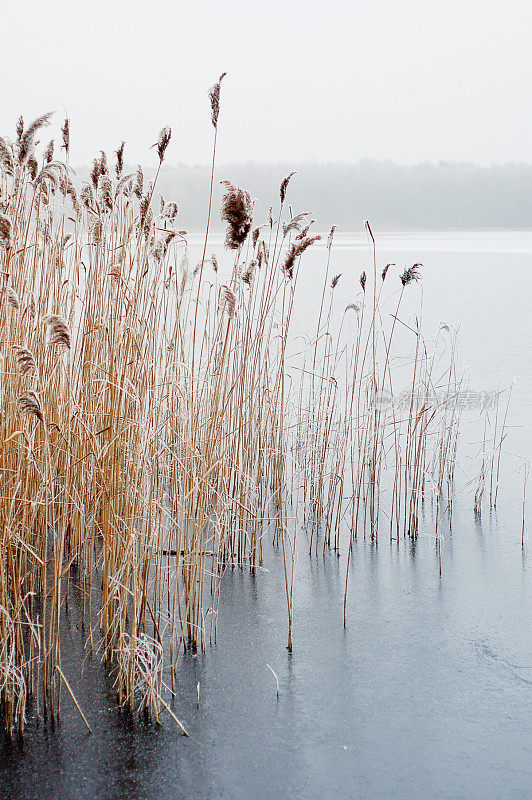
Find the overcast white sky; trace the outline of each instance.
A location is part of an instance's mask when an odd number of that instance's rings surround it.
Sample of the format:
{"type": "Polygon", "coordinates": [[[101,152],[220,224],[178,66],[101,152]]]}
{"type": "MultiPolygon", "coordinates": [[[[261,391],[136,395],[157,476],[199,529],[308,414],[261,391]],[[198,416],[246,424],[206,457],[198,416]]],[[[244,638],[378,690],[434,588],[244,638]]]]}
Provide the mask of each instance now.
{"type": "Polygon", "coordinates": [[[283,0],[206,2],[82,0],[21,0],[2,4],[0,135],[11,134],[20,112],[28,119],[53,109],[61,121],[66,107],[72,123],[72,164],[86,163],[101,148],[111,151],[125,138],[127,161],[147,163],[156,157],[148,151],[162,125],[171,124],[174,134],[167,157],[168,163],[208,163],[212,139],[207,91],[222,70],[229,72],[222,89],[218,163],[234,161],[354,161],[366,157],[410,163],[425,160],[469,160],[481,163],[516,161],[532,162],[532,58],[531,54],[532,4],[529,0],[360,0],[350,2],[283,0]]]}

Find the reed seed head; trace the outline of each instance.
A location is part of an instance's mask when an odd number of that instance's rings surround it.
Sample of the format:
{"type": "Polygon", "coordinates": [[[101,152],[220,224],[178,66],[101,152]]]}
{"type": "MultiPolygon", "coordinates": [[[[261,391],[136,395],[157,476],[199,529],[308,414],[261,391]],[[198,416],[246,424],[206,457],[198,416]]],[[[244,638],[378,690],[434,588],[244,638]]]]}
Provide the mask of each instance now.
{"type": "Polygon", "coordinates": [[[135,181],[134,185],[133,190],[134,195],[139,199],[141,199],[143,195],[143,188],[144,180],[142,168],[138,164],[137,169],[135,176],[135,181]]]}
{"type": "Polygon", "coordinates": [[[81,188],[80,193],[80,199],[83,206],[87,208],[91,208],[95,205],[95,200],[92,185],[88,183],[84,183],[81,188]]]}
{"type": "Polygon", "coordinates": [[[34,155],[28,157],[26,165],[28,172],[30,176],[31,180],[35,180],[39,168],[37,160],[34,155]]]}
{"type": "Polygon", "coordinates": [[[222,285],[221,288],[222,298],[225,302],[225,309],[229,317],[231,318],[235,315],[236,301],[236,296],[234,292],[226,285],[222,285]]]}
{"type": "Polygon", "coordinates": [[[16,141],[17,145],[20,145],[22,138],[24,130],[24,122],[22,114],[18,119],[17,121],[16,128],[16,141]]]}
{"type": "Polygon", "coordinates": [[[251,286],[253,279],[254,273],[258,263],[257,259],[253,259],[245,267],[241,274],[242,282],[248,286],[251,286]]]}
{"type": "Polygon", "coordinates": [[[296,238],[299,239],[303,239],[307,236],[310,229],[316,220],[312,219],[307,223],[308,224],[304,227],[303,227],[301,231],[296,238]]]}
{"type": "Polygon", "coordinates": [[[0,137],[0,166],[7,176],[12,177],[14,173],[14,161],[13,148],[11,144],[8,144],[4,138],[0,137]]]}
{"type": "Polygon", "coordinates": [[[285,200],[287,188],[289,183],[292,176],[296,174],[296,172],[292,170],[282,181],[280,187],[280,197],[281,205],[283,205],[285,200]]]}
{"type": "Polygon", "coordinates": [[[167,204],[166,202],[162,211],[162,217],[169,220],[170,222],[174,221],[178,213],[178,207],[177,203],[173,202],[168,202],[167,204]]]}
{"type": "Polygon", "coordinates": [[[292,279],[296,259],[302,255],[312,244],[321,239],[320,235],[304,237],[304,239],[298,240],[292,243],[287,252],[282,268],[283,272],[287,278],[292,279]]]}
{"type": "Polygon", "coordinates": [[[175,231],[166,231],[159,236],[152,244],[151,253],[154,259],[159,263],[163,261],[166,256],[169,244],[176,235],[175,231]]]}
{"type": "Polygon", "coordinates": [[[51,314],[43,318],[43,322],[46,327],[46,341],[48,346],[56,344],[69,349],[71,345],[69,328],[65,320],[61,317],[57,315],[51,314]]]}
{"type": "Polygon", "coordinates": [[[122,141],[120,147],[115,151],[116,157],[116,161],[115,170],[117,179],[121,179],[120,178],[122,174],[124,161],[123,160],[124,155],[125,141],[122,141]]]}
{"type": "Polygon", "coordinates": [[[350,310],[352,310],[358,315],[361,310],[361,305],[358,303],[351,303],[346,306],[345,311],[346,312],[350,310]]]}
{"type": "Polygon", "coordinates": [[[170,126],[166,126],[161,129],[156,145],[154,145],[157,149],[160,165],[164,158],[165,153],[171,139],[172,134],[170,126]]]}
{"type": "Polygon", "coordinates": [[[31,416],[42,422],[43,420],[43,416],[40,401],[35,391],[29,390],[18,397],[16,401],[21,414],[31,416]]]}
{"type": "Polygon", "coordinates": [[[303,212],[293,217],[288,223],[283,223],[283,238],[289,233],[293,231],[301,232],[303,222],[305,221],[305,218],[309,216],[309,212],[303,212]]]}
{"type": "Polygon", "coordinates": [[[36,118],[29,126],[19,134],[20,123],[24,124],[21,116],[17,130],[18,152],[18,159],[20,164],[25,163],[33,153],[35,146],[35,136],[40,129],[49,125],[53,111],[36,118]]]}
{"type": "Polygon", "coordinates": [[[225,72],[220,75],[218,80],[209,90],[209,96],[211,107],[211,118],[212,124],[215,129],[217,128],[220,108],[220,100],[221,82],[227,73],[225,72]]]}
{"type": "Polygon", "coordinates": [[[337,229],[337,225],[333,225],[330,230],[327,240],[327,245],[326,245],[329,252],[330,252],[335,232],[337,229]]]}
{"type": "Polygon", "coordinates": [[[65,151],[65,154],[68,158],[70,147],[70,123],[68,118],[65,118],[61,131],[62,135],[62,147],[65,151]]]}
{"type": "Polygon", "coordinates": [[[7,250],[11,248],[12,244],[11,236],[12,230],[12,225],[11,220],[6,216],[0,213],[0,246],[7,250]]]}
{"type": "Polygon", "coordinates": [[[101,211],[110,211],[113,207],[113,199],[112,182],[108,175],[100,175],[98,182],[98,202],[101,211]]]}
{"type": "Polygon", "coordinates": [[[20,303],[18,295],[12,287],[8,287],[6,295],[6,299],[9,306],[15,310],[18,310],[20,306],[20,303]]]}
{"type": "Polygon", "coordinates": [[[51,140],[48,144],[44,152],[44,160],[46,164],[48,164],[53,160],[54,148],[54,140],[51,140]]]}
{"type": "Polygon", "coordinates": [[[222,219],[228,223],[228,228],[226,233],[225,246],[229,249],[238,249],[244,242],[251,228],[252,220],[252,212],[253,208],[251,198],[248,192],[236,186],[229,181],[221,181],[227,187],[222,199],[220,215],[222,219]]]}
{"type": "Polygon", "coordinates": [[[14,349],[17,366],[21,375],[24,376],[29,372],[36,370],[36,361],[34,355],[29,349],[15,345],[14,349]]]}
{"type": "Polygon", "coordinates": [[[395,266],[395,264],[396,263],[392,262],[388,264],[387,264],[382,271],[381,278],[382,276],[382,278],[383,283],[385,279],[390,266],[395,266]]]}
{"type": "Polygon", "coordinates": [[[414,281],[418,282],[421,278],[421,275],[418,269],[423,266],[421,263],[417,263],[410,267],[411,268],[406,268],[403,273],[400,277],[401,282],[404,287],[414,281]]]}

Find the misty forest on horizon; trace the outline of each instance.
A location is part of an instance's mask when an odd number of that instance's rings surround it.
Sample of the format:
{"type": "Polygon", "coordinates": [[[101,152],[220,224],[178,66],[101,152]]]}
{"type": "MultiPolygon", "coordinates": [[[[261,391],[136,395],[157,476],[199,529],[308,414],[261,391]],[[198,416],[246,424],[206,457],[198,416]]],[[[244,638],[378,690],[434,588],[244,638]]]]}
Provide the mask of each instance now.
{"type": "MultiPolygon", "coordinates": [[[[359,230],[365,219],[381,230],[443,230],[506,229],[521,230],[532,229],[532,164],[512,164],[485,166],[456,162],[424,163],[406,165],[367,159],[354,164],[336,163],[248,163],[217,165],[215,173],[213,208],[219,208],[223,187],[220,182],[226,179],[247,189],[256,200],[254,217],[258,223],[267,220],[269,206],[276,204],[281,180],[290,172],[297,171],[290,184],[290,202],[294,214],[306,210],[317,220],[316,229],[324,230],[335,223],[345,231],[359,230]]],[[[207,165],[163,166],[156,189],[167,201],[178,202],[180,227],[192,232],[204,229],[211,168],[207,165]]],[[[211,220],[211,229],[221,231],[223,224],[215,212],[211,220]]]]}

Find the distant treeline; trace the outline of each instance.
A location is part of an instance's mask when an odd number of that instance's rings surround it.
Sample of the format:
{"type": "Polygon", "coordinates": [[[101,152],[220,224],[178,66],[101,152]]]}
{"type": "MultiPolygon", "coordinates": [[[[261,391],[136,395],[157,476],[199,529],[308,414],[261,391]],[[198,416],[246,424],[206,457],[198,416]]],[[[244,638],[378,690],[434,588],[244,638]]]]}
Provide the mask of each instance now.
{"type": "MultiPolygon", "coordinates": [[[[257,198],[255,219],[259,225],[267,219],[269,205],[278,206],[280,181],[292,170],[297,171],[290,183],[287,200],[294,212],[309,211],[321,230],[337,223],[343,231],[359,230],[366,219],[381,230],[450,229],[532,229],[532,165],[513,164],[484,167],[461,163],[422,163],[411,166],[403,166],[388,162],[366,160],[353,164],[332,163],[328,164],[270,164],[250,163],[216,166],[212,229],[222,229],[218,211],[222,187],[220,181],[226,179],[249,190],[253,198],[257,198]]],[[[164,167],[159,178],[158,191],[168,200],[175,200],[180,207],[179,224],[188,231],[200,230],[206,223],[210,170],[208,166],[164,167]]]]}

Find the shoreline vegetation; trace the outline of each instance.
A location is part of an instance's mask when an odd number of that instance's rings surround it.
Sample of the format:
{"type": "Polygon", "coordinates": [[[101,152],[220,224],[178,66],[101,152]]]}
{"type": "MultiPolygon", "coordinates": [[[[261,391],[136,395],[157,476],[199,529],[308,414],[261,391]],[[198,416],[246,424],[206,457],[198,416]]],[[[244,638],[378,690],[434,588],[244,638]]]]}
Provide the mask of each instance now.
{"type": "MultiPolygon", "coordinates": [[[[91,730],[62,667],[62,615],[70,602],[81,605],[81,638],[112,670],[119,704],[159,719],[166,711],[185,734],[167,699],[176,692],[175,669],[179,653],[215,642],[220,583],[227,567],[255,570],[261,565],[263,536],[273,539],[284,571],[288,647],[291,651],[297,534],[305,528],[311,554],[348,548],[344,618],[346,613],[351,547],[356,537],[416,540],[422,504],[431,499],[435,552],[441,563],[442,531],[451,524],[455,457],[462,412],[458,398],[464,382],[455,367],[456,338],[445,324],[431,347],[424,340],[419,319],[401,319],[403,304],[422,276],[421,263],[400,271],[395,264],[380,264],[370,223],[366,223],[372,266],[351,286],[333,271],[334,225],[325,241],[323,286],[316,326],[303,341],[292,341],[291,326],[297,284],[304,280],[305,252],[319,241],[308,211],[292,212],[293,171],[282,180],[274,205],[260,218],[248,190],[224,180],[220,200],[215,159],[222,75],[210,92],[214,140],[210,177],[203,197],[204,239],[200,263],[191,263],[178,205],[162,193],[161,175],[172,131],[163,127],[154,146],[155,171],[150,181],[140,167],[125,171],[123,142],[111,159],[100,151],[85,182],[69,168],[70,124],[65,119],[59,143],[40,144],[52,119],[48,113],[28,125],[20,118],[13,140],[0,138],[1,417],[0,570],[0,683],[3,723],[9,735],[23,732],[29,700],[34,714],[53,720],[59,717],[62,695],[66,690],[91,730]],[[209,249],[210,219],[220,212],[226,231],[226,264],[221,265],[209,249]],[[409,406],[394,404],[397,345],[409,392],[409,406]]],[[[506,413],[503,405],[487,434],[474,510],[496,504],[506,413]]]]}

